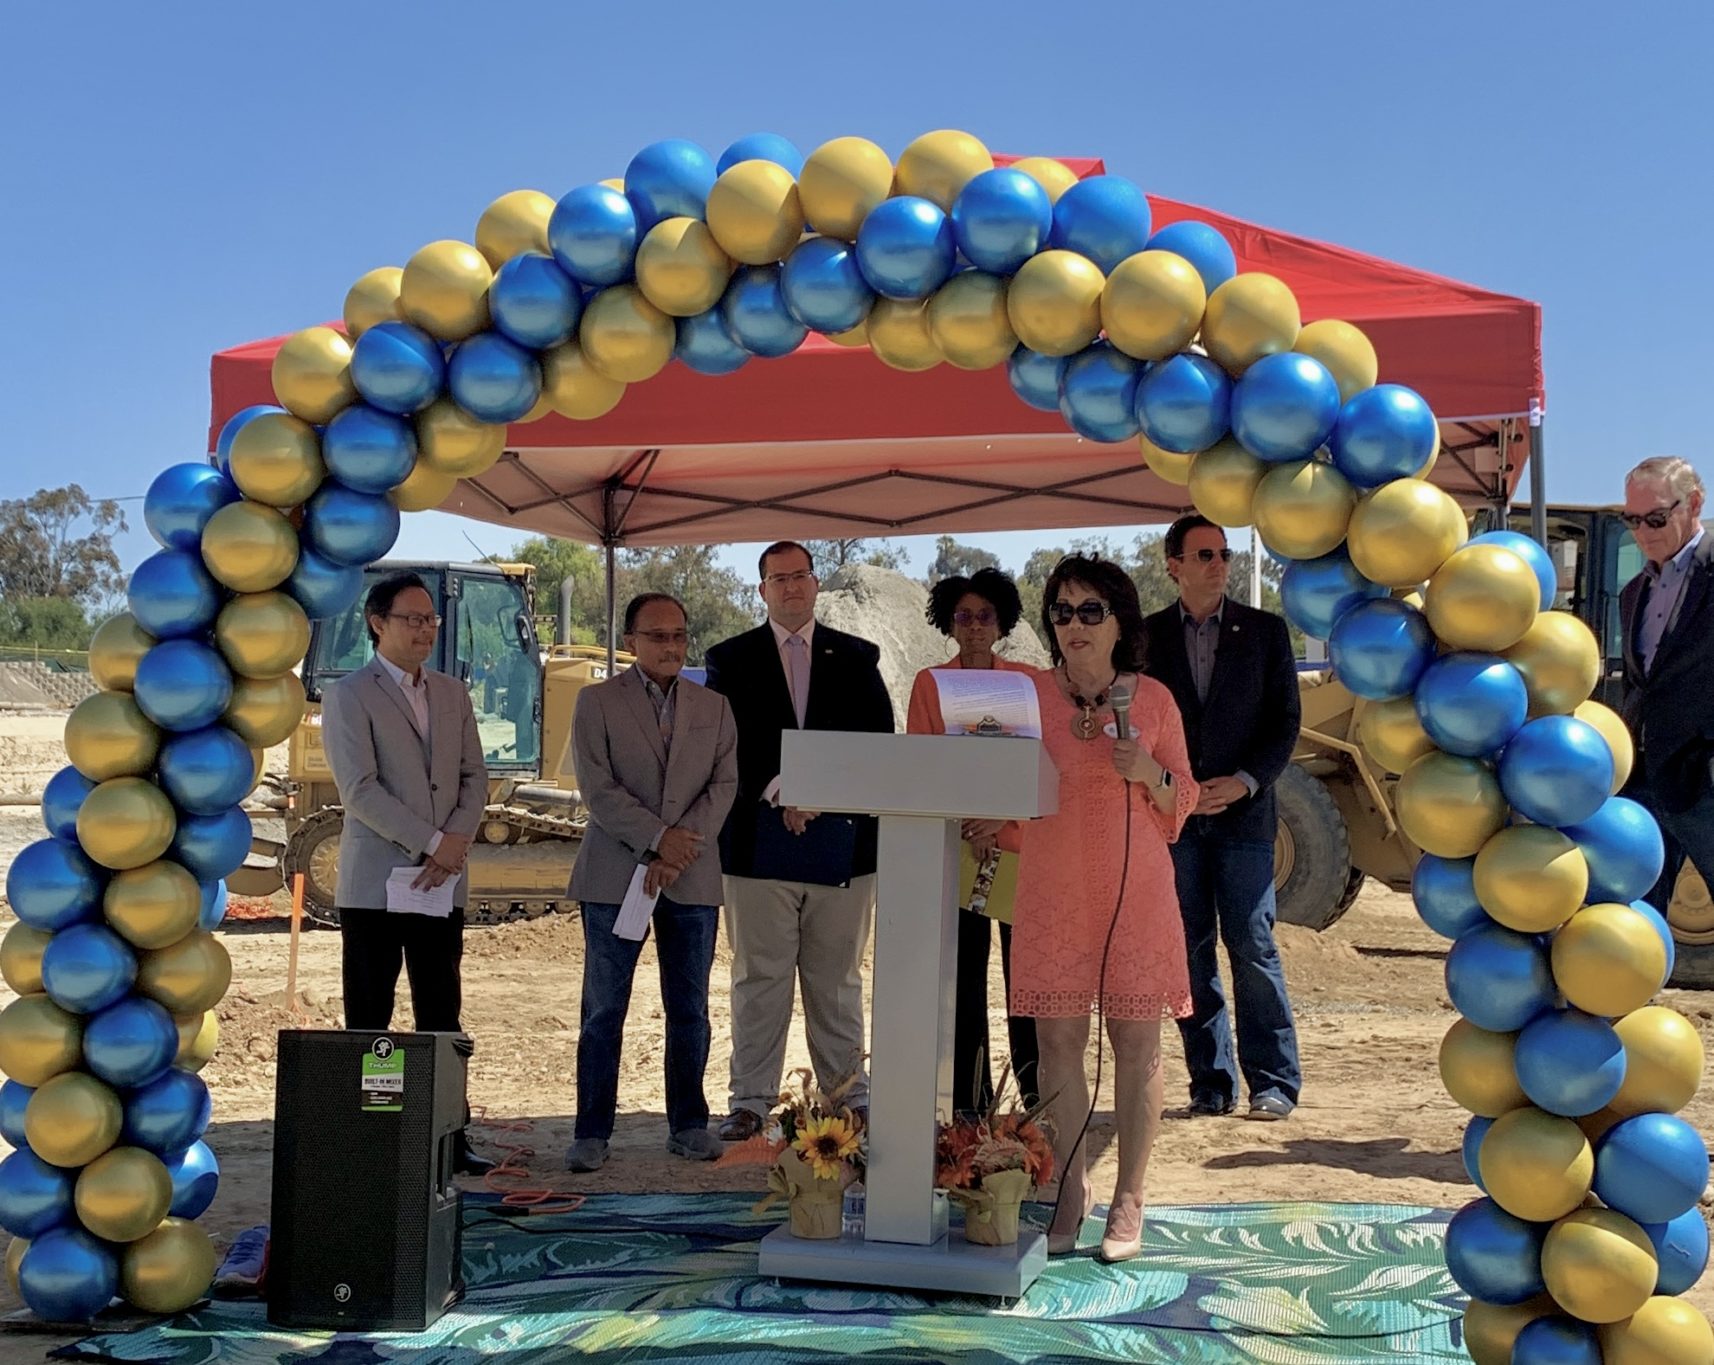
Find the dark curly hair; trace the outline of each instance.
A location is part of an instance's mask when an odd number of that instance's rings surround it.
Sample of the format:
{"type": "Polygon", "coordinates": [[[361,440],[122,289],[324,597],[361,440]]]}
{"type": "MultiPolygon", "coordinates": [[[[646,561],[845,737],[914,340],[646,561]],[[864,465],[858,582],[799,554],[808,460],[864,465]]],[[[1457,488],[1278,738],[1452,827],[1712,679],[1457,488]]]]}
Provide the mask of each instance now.
{"type": "Polygon", "coordinates": [[[1063,656],[1049,612],[1066,583],[1086,584],[1107,602],[1119,624],[1119,635],[1112,652],[1111,663],[1116,672],[1140,672],[1144,666],[1146,655],[1146,628],[1135,584],[1123,568],[1112,561],[1078,554],[1063,558],[1052,570],[1044,587],[1042,601],[1042,623],[1053,664],[1063,663],[1063,656]]]}
{"type": "Polygon", "coordinates": [[[959,601],[968,593],[980,597],[994,607],[1001,637],[1009,635],[1021,617],[1023,608],[1018,590],[1010,576],[995,568],[985,566],[970,576],[957,575],[943,578],[930,589],[925,615],[926,620],[944,635],[952,635],[954,612],[959,601]]]}

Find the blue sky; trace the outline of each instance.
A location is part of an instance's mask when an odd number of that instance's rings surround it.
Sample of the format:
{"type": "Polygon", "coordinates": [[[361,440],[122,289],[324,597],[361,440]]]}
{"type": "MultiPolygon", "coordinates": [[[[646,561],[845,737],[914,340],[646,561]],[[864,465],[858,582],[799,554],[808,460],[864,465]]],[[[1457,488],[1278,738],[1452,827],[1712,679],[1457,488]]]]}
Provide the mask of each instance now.
{"type": "MultiPolygon", "coordinates": [[[[75,479],[96,496],[131,497],[127,565],[150,553],[139,498],[160,467],[203,455],[212,351],[334,317],[352,280],[439,237],[469,237],[480,210],[501,192],[528,185],[556,193],[621,171],[634,151],[660,136],[690,136],[715,152],[748,131],[778,130],[807,150],[833,135],[864,134],[895,154],[920,131],[962,126],[1005,152],[1097,155],[1150,190],[1542,302],[1545,314],[1550,498],[1610,501],[1627,466],[1648,453],[1683,453],[1709,472],[1707,396],[1714,359],[1714,277],[1706,267],[1714,113],[1705,64],[1714,40],[1714,6],[1673,2],[1624,9],[1541,3],[1142,4],[934,6],[922,3],[594,6],[508,3],[372,5],[303,0],[287,6],[74,4],[9,9],[0,76],[0,498],[75,479]]],[[[455,558],[512,544],[509,529],[425,514],[409,519],[396,554],[455,558]]],[[[1059,532],[973,537],[1014,566],[1059,532]]]]}

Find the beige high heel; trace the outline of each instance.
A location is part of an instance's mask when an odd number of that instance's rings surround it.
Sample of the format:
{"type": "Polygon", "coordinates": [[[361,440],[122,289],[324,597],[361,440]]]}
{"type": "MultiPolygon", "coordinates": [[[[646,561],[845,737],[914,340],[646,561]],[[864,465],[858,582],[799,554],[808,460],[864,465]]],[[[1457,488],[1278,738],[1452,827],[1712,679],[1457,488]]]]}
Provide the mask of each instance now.
{"type": "MultiPolygon", "coordinates": [[[[1069,1254],[1076,1250],[1077,1242],[1083,1225],[1094,1208],[1094,1199],[1092,1186],[1085,1180],[1083,1192],[1083,1208],[1075,1229],[1068,1233],[1057,1233],[1050,1230],[1047,1235],[1047,1255],[1056,1256],[1069,1254]]],[[[1061,1198],[1066,1194],[1062,1189],[1061,1198]]]]}
{"type": "Polygon", "coordinates": [[[1122,1200],[1110,1206],[1107,1221],[1098,1254],[1101,1261],[1111,1264],[1130,1260],[1140,1255],[1144,1218],[1144,1206],[1140,1203],[1133,1206],[1122,1200]],[[1130,1224],[1134,1215],[1134,1231],[1127,1235],[1120,1235],[1114,1230],[1130,1224]]]}

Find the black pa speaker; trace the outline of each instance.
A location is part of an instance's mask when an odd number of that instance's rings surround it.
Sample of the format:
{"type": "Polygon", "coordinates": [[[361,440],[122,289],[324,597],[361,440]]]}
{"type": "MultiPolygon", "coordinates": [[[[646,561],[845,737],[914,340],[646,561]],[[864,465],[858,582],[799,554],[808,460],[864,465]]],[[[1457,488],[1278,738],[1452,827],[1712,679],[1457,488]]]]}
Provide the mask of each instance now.
{"type": "Polygon", "coordinates": [[[268,1320],[276,1326],[341,1330],[422,1330],[463,1297],[461,1199],[454,1177],[455,1148],[464,1123],[465,1063],[470,1044],[462,1034],[286,1030],[279,1033],[273,1156],[271,1239],[266,1280],[268,1320]]]}

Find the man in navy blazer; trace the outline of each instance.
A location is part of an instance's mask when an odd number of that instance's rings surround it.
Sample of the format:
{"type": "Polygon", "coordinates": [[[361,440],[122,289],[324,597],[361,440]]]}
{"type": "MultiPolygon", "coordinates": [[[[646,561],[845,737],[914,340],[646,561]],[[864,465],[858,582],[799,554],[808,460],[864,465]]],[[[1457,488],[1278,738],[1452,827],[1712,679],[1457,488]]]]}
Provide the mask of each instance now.
{"type": "Polygon", "coordinates": [[[1221,528],[1199,515],[1186,515],[1171,525],[1163,541],[1168,571],[1181,589],[1177,603],[1147,618],[1147,673],[1168,686],[1179,705],[1200,800],[1172,850],[1190,968],[1193,1014],[1179,1022],[1190,1080],[1190,1116],[1218,1116],[1235,1109],[1240,1068],[1250,1093],[1250,1119],[1286,1119],[1297,1104],[1302,1083],[1295,1028],[1275,938],[1274,846],[1277,816],[1273,785],[1292,758],[1302,717],[1293,652],[1284,619],[1226,598],[1231,554],[1221,528]],[[1238,1066],[1234,1066],[1231,1034],[1218,969],[1217,939],[1225,943],[1233,974],[1238,1066]]]}
{"type": "Polygon", "coordinates": [[[738,730],[738,794],[721,834],[727,930],[734,956],[731,983],[732,1042],[730,1112],[718,1129],[723,1140],[738,1141],[754,1136],[778,1099],[796,981],[801,981],[807,1038],[818,1082],[827,1089],[855,1076],[843,1100],[855,1108],[867,1108],[861,966],[872,924],[878,828],[874,818],[825,815],[778,807],[781,735],[788,728],[893,733],[893,715],[875,644],[814,621],[818,585],[810,553],[797,542],[778,542],[762,552],[759,589],[770,618],[761,626],[716,645],[707,652],[707,687],[729,699],[738,730]],[[785,866],[794,839],[804,839],[805,866],[785,866]],[[829,824],[813,829],[814,822],[849,821],[855,830],[829,824]]]}

